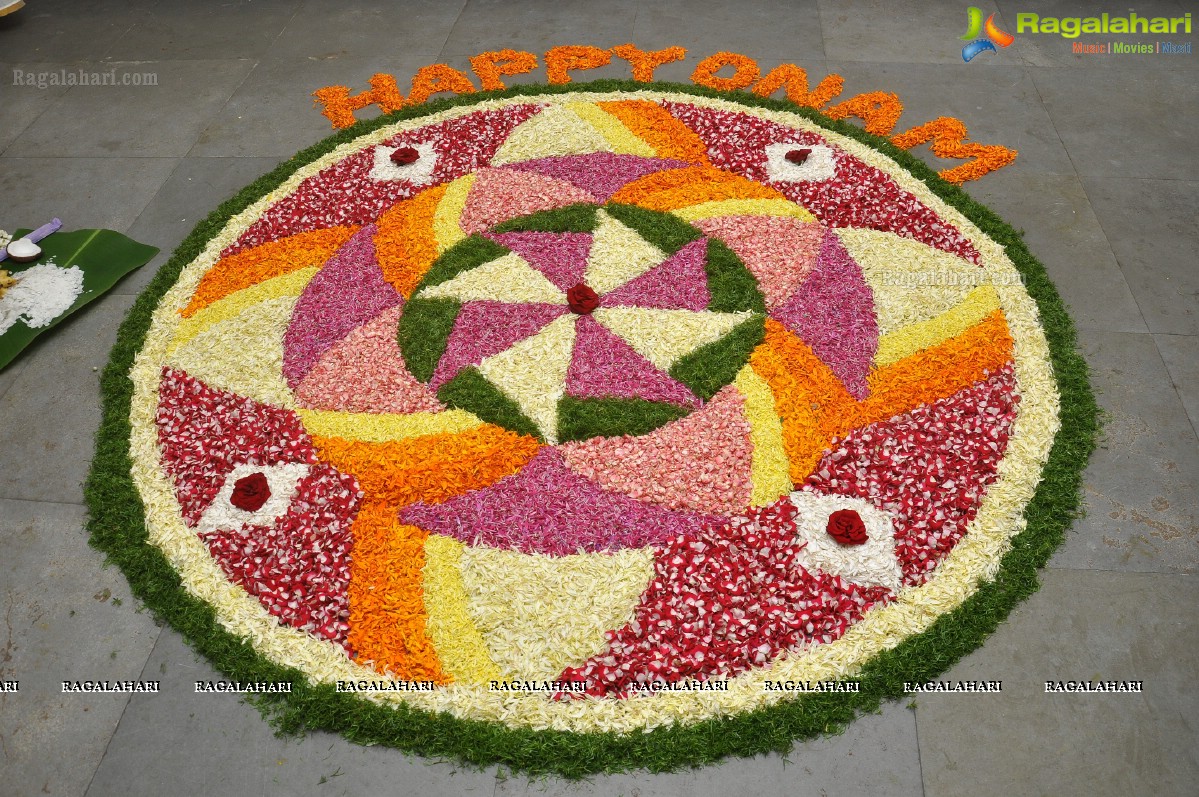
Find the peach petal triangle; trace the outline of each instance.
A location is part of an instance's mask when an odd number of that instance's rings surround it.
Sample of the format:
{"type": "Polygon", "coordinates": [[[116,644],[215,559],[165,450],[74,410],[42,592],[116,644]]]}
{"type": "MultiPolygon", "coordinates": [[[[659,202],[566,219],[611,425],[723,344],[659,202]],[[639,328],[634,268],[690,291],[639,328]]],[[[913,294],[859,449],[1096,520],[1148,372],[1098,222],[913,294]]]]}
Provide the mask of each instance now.
{"type": "Polygon", "coordinates": [[[736,215],[698,219],[693,222],[694,226],[719,239],[739,256],[756,278],[764,294],[769,310],[784,304],[795,292],[814,267],[821,251],[823,231],[819,224],[790,217],[736,215]]]}
{"type": "Polygon", "coordinates": [[[466,234],[480,233],[503,221],[540,211],[553,209],[576,203],[599,203],[593,195],[566,181],[541,174],[507,169],[484,168],[477,171],[458,224],[466,234]]]}
{"type": "Polygon", "coordinates": [[[302,381],[296,391],[297,403],[306,408],[365,413],[410,413],[445,409],[428,387],[418,381],[406,368],[397,341],[397,328],[402,309],[397,306],[388,309],[372,320],[351,332],[327,351],[302,381]]]}
{"type": "Polygon", "coordinates": [[[733,386],[726,386],[703,407],[687,416],[640,437],[599,438],[559,446],[565,462],[575,472],[597,483],[604,489],[667,508],[728,515],[743,511],[749,506],[752,489],[752,452],[751,429],[745,414],[745,400],[733,386]]]}

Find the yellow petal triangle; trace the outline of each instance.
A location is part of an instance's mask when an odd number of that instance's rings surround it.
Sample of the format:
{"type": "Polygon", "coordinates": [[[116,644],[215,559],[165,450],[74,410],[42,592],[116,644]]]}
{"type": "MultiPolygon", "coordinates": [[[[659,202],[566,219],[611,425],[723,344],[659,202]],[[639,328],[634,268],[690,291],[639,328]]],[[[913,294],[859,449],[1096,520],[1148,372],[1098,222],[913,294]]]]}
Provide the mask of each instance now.
{"type": "Polygon", "coordinates": [[[558,403],[564,393],[567,370],[571,360],[576,334],[576,315],[568,314],[550,323],[537,334],[518,342],[508,349],[483,360],[478,367],[482,375],[518,404],[521,409],[538,427],[545,439],[551,444],[556,443],[558,403]]]}
{"type": "Polygon", "coordinates": [[[507,303],[536,303],[566,304],[566,295],[516,253],[511,252],[494,260],[462,273],[447,281],[421,291],[420,296],[426,298],[453,298],[461,301],[490,300],[507,303]]]}
{"type": "Polygon", "coordinates": [[[644,239],[636,232],[601,209],[597,213],[597,223],[584,277],[586,284],[601,295],[616,288],[645,273],[666,259],[666,253],[644,239]]]}
{"type": "Polygon", "coordinates": [[[492,166],[515,163],[537,158],[598,152],[612,152],[613,148],[606,138],[590,124],[565,106],[552,106],[516,127],[490,162],[492,166]]]}
{"type": "Polygon", "coordinates": [[[732,329],[752,316],[750,312],[728,313],[701,311],[629,307],[601,308],[592,313],[594,319],[627,342],[639,353],[661,369],[666,370],[679,359],[702,346],[720,339],[732,329]]]}

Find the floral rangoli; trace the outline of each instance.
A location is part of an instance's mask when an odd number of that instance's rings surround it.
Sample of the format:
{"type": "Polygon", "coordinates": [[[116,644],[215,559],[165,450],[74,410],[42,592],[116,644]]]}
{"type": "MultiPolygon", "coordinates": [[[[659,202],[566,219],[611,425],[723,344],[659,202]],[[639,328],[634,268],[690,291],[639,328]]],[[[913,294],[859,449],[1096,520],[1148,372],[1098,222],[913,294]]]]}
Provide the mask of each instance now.
{"type": "MultiPolygon", "coordinates": [[[[661,734],[764,716],[808,698],[771,684],[860,681],[877,696],[894,690],[870,668],[957,610],[998,573],[1033,499],[1059,428],[1060,392],[1038,307],[1004,247],[940,193],[951,190],[863,142],[869,137],[779,102],[629,83],[623,90],[519,90],[407,111],[349,129],[214,220],[160,285],[131,359],[126,445],[146,522],[140,545],[170,565],[188,602],[212,607],[213,633],[247,641],[256,660],[302,677],[315,699],[412,723],[381,740],[422,750],[465,750],[466,738],[420,743],[419,723],[468,723],[495,733],[551,733],[560,752],[600,731],[652,747],[661,734]]],[[[529,754],[481,753],[527,767],[529,754]]]]}

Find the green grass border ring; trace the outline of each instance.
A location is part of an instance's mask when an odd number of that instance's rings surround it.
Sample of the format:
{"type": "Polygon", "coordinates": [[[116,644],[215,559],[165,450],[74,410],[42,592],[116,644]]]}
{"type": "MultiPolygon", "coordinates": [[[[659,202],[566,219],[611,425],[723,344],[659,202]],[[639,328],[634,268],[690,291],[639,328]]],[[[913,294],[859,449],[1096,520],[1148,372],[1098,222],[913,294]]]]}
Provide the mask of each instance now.
{"type": "Polygon", "coordinates": [[[297,154],[220,206],[190,233],[137,301],[122,325],[102,382],[103,420],[97,435],[97,449],[85,487],[92,544],[123,569],[135,595],[229,677],[242,681],[293,681],[292,694],[263,696],[259,704],[281,731],[323,729],[340,733],[356,743],[393,745],[428,757],[445,757],[483,766],[497,763],[534,774],[553,773],[569,778],[635,768],[660,771],[712,762],[729,755],[746,756],[789,749],[795,740],[839,730],[860,713],[877,711],[882,701],[902,695],[904,682],[930,680],[981,644],[1016,603],[1038,589],[1036,570],[1045,564],[1079,510],[1081,475],[1097,435],[1097,409],[1084,362],[1076,350],[1074,327],[1043,266],[1028,251],[1019,234],[957,187],[947,184],[915,157],[858,128],[789,103],[683,85],[604,81],[564,86],[519,86],[506,91],[434,102],[354,125],[297,154]],[[291,174],[339,146],[382,126],[486,99],[575,92],[660,91],[725,100],[749,108],[794,114],[884,154],[997,243],[1018,271],[1028,295],[1034,300],[1060,402],[1059,427],[1031,500],[1024,506],[1025,529],[1012,538],[992,580],[983,583],[955,609],[940,616],[928,629],[873,657],[859,671],[860,692],[846,695],[812,694],[741,714],[629,734],[539,731],[379,705],[337,691],[332,684],[311,684],[301,672],[275,663],[221,627],[213,607],[189,593],[161,550],[148,543],[144,507],[132,478],[130,407],[134,388],[128,374],[147,335],[155,309],[184,269],[233,216],[282,184],[291,174]]]}

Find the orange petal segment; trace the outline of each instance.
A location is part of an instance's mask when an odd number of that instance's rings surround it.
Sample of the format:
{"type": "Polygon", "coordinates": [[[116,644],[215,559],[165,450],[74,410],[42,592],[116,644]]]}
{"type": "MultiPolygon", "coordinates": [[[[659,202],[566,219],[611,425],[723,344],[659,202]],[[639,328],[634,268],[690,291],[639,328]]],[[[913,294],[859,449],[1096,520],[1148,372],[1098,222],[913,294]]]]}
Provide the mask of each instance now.
{"type": "Polygon", "coordinates": [[[220,259],[205,273],[189,303],[179,314],[186,318],[229,295],[267,280],[304,268],[321,265],[358,230],[358,226],[340,226],[301,233],[254,247],[220,259]]]}
{"type": "Polygon", "coordinates": [[[439,255],[434,230],[434,221],[437,209],[448,187],[443,185],[425,191],[409,199],[398,202],[378,219],[375,244],[378,260],[384,276],[405,298],[409,296],[439,255]]]}
{"type": "Polygon", "coordinates": [[[706,166],[710,165],[707,154],[707,146],[699,136],[660,105],[649,101],[630,100],[596,103],[600,108],[616,118],[635,135],[643,140],[654,149],[659,157],[675,159],[706,166]]]}
{"type": "Polygon", "coordinates": [[[443,670],[427,630],[427,616],[423,600],[422,573],[425,563],[424,545],[428,534],[421,529],[399,523],[394,507],[381,503],[369,503],[360,510],[351,530],[353,541],[350,583],[348,589],[350,608],[348,643],[360,663],[371,662],[376,670],[407,680],[432,680],[442,685],[452,680],[443,670]]]}
{"type": "Polygon", "coordinates": [[[743,199],[786,199],[776,190],[731,173],[710,167],[697,166],[653,173],[630,183],[612,196],[610,201],[638,205],[649,209],[667,212],[681,208],[708,202],[743,199]]]}
{"type": "Polygon", "coordinates": [[[398,441],[380,442],[354,441],[341,438],[313,436],[313,441],[321,459],[342,471],[354,475],[369,501],[386,503],[397,509],[419,501],[430,504],[440,503],[458,494],[487,486],[504,477],[515,474],[534,456],[540,445],[534,438],[517,434],[493,425],[486,425],[462,432],[432,434],[398,441]]]}

